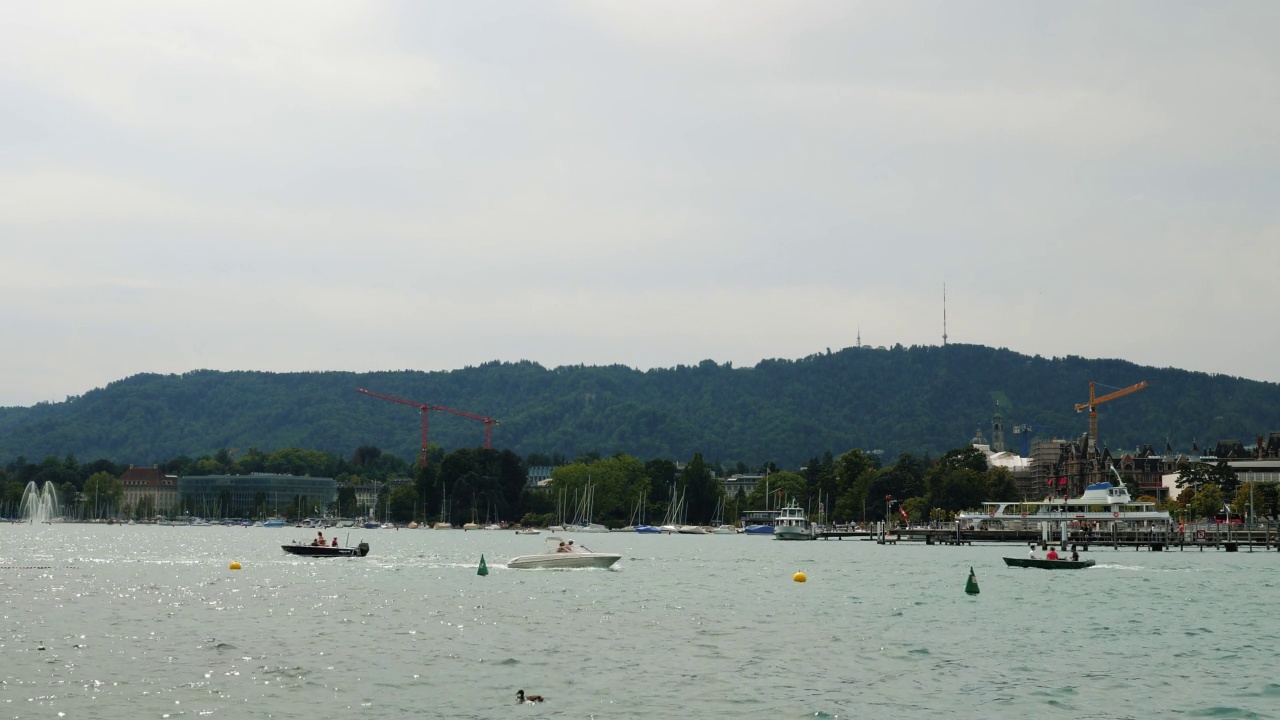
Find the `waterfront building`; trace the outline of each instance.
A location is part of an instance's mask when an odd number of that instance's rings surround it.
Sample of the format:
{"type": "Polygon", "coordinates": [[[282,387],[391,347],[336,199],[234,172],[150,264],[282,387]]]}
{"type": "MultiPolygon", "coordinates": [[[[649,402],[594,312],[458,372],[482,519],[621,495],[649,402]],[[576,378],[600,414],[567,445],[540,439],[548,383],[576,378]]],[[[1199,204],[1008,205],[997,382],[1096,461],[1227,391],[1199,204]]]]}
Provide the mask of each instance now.
{"type": "Polygon", "coordinates": [[[732,499],[737,498],[740,490],[744,497],[749,497],[757,485],[764,480],[765,475],[761,474],[733,474],[721,480],[721,484],[727,498],[732,499]]]}
{"type": "Polygon", "coordinates": [[[1238,440],[1220,440],[1209,454],[1199,455],[1176,455],[1165,465],[1162,484],[1167,497],[1177,497],[1183,490],[1176,485],[1181,476],[1178,468],[1184,463],[1203,463],[1213,465],[1224,463],[1235,472],[1237,481],[1242,485],[1247,483],[1266,484],[1280,484],[1280,431],[1272,431],[1265,439],[1259,434],[1254,445],[1246,446],[1238,440]]]}
{"type": "Polygon", "coordinates": [[[1038,500],[1047,497],[1077,497],[1091,484],[1116,481],[1113,466],[1123,477],[1137,481],[1138,496],[1151,496],[1161,503],[1168,497],[1163,478],[1171,463],[1162,456],[1156,455],[1148,445],[1133,452],[1114,455],[1109,449],[1090,444],[1086,435],[1077,441],[1057,439],[1037,440],[1031,446],[1030,457],[1024,458],[1012,452],[995,453],[978,432],[971,444],[987,456],[989,467],[1004,467],[1009,470],[1024,498],[1038,500]]]}
{"type": "Polygon", "coordinates": [[[532,486],[543,486],[545,481],[549,481],[552,475],[553,466],[529,466],[527,473],[527,479],[526,484],[532,486]]]}
{"type": "Polygon", "coordinates": [[[130,467],[119,478],[123,487],[123,507],[139,515],[139,519],[148,520],[157,515],[166,515],[177,509],[179,497],[177,476],[165,474],[155,466],[147,467],[130,467]]]}
{"type": "Polygon", "coordinates": [[[280,474],[257,473],[245,475],[220,475],[179,477],[178,482],[179,500],[187,512],[197,516],[217,518],[234,517],[251,517],[280,514],[285,508],[293,506],[299,514],[305,516],[323,511],[337,499],[336,481],[332,478],[299,476],[280,474]]]}
{"type": "Polygon", "coordinates": [[[1003,468],[1008,470],[1023,496],[1028,499],[1041,497],[1044,493],[1045,485],[1037,485],[1034,481],[1032,459],[1022,457],[1011,451],[999,451],[986,444],[979,429],[971,445],[984,454],[989,468],[1003,468]]]}

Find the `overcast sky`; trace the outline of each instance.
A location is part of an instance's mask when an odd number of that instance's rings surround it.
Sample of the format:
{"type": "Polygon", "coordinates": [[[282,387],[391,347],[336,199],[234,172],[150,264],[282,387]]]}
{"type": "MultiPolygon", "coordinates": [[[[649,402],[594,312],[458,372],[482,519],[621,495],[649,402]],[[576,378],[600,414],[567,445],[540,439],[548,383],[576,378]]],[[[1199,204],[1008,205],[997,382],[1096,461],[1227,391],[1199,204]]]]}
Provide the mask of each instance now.
{"type": "MultiPolygon", "coordinates": [[[[770,357],[794,358],[856,344],[941,343],[944,282],[949,342],[1005,347],[1032,355],[1106,357],[1280,382],[1280,2],[746,2],[169,2],[12,2],[0,24],[0,285],[0,406],[61,400],[140,372],[452,369],[494,360],[666,367],[709,359],[745,366],[770,357]]],[[[1095,378],[1117,387],[1140,378],[1095,378]]]]}

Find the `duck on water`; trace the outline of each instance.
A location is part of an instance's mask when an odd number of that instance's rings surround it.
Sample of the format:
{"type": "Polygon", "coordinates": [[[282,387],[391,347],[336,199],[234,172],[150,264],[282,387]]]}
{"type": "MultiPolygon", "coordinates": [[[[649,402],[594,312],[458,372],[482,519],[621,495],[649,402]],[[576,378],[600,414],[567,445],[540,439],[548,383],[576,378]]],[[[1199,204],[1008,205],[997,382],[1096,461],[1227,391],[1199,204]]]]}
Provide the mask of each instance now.
{"type": "Polygon", "coordinates": [[[516,694],[518,704],[529,704],[540,703],[544,701],[544,698],[540,695],[526,695],[524,689],[519,689],[516,694]]]}

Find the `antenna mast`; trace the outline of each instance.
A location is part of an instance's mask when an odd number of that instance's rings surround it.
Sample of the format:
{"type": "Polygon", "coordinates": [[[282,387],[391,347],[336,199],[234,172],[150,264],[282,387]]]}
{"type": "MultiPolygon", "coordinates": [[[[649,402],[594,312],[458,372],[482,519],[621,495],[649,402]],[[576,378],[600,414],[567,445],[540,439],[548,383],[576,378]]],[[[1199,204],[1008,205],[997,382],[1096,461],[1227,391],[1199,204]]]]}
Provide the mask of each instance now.
{"type": "Polygon", "coordinates": [[[947,343],[946,318],[946,299],[945,282],[943,285],[943,333],[942,338],[944,347],[947,343]]]}

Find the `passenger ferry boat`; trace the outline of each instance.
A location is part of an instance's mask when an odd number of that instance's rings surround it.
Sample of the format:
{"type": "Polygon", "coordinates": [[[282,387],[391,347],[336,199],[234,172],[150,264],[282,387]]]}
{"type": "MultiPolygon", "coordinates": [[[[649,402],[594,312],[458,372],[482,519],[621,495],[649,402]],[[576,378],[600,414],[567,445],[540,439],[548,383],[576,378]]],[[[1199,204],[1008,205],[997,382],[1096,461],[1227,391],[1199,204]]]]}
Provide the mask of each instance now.
{"type": "Polygon", "coordinates": [[[816,526],[806,518],[803,510],[793,501],[782,509],[775,522],[773,529],[774,540],[813,540],[817,538],[816,526]]]}
{"type": "Polygon", "coordinates": [[[1171,524],[1169,512],[1156,509],[1156,503],[1133,501],[1123,484],[1116,486],[1106,481],[1087,486],[1083,494],[1077,498],[1053,498],[1037,502],[984,502],[982,512],[962,512],[956,518],[963,523],[971,523],[976,527],[982,524],[989,529],[1033,526],[1045,521],[1083,523],[1090,524],[1112,522],[1132,526],[1146,527],[1171,524]]]}

